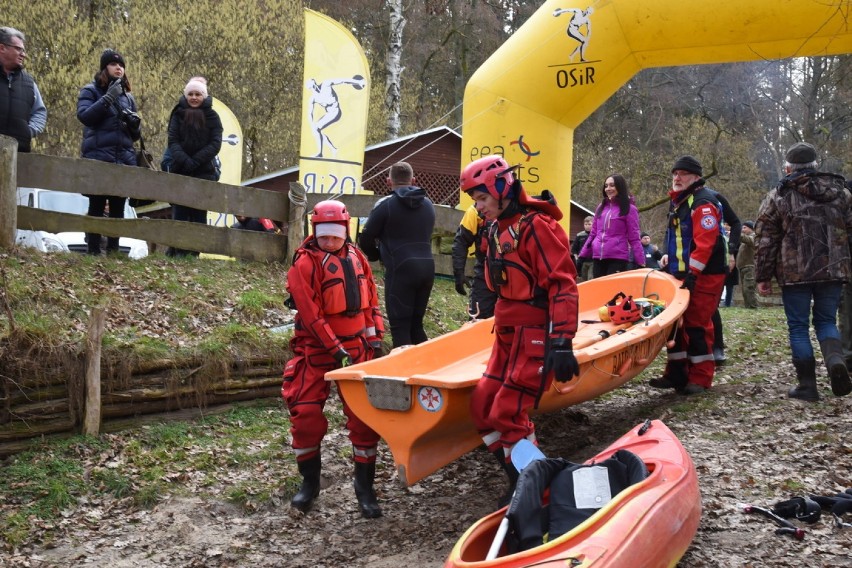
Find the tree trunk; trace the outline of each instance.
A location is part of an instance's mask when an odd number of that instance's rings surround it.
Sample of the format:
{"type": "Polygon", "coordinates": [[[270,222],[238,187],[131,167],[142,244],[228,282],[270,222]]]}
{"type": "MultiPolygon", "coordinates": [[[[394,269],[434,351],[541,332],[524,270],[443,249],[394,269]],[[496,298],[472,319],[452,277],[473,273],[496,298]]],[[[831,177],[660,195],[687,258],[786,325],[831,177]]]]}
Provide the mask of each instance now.
{"type": "Polygon", "coordinates": [[[404,69],[401,65],[402,49],[402,35],[406,22],[402,9],[402,0],[386,0],[390,11],[390,31],[386,63],[386,91],[385,104],[388,111],[387,120],[387,137],[391,139],[399,138],[400,124],[401,97],[400,92],[401,75],[404,69]]]}

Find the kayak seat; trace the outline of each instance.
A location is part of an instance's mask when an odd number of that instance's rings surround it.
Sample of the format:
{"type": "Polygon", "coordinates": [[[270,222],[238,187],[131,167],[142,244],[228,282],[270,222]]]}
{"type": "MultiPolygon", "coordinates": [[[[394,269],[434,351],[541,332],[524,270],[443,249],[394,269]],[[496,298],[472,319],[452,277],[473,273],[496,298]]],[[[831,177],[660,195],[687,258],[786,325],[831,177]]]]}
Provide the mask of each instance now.
{"type": "Polygon", "coordinates": [[[546,533],[550,542],[578,526],[597,512],[623,490],[647,478],[649,474],[646,464],[635,454],[626,450],[618,450],[609,459],[593,464],[576,464],[560,458],[550,458],[533,461],[522,470],[507,514],[510,524],[508,543],[510,554],[542,545],[546,533]],[[549,504],[544,504],[545,492],[549,489],[549,504]]]}

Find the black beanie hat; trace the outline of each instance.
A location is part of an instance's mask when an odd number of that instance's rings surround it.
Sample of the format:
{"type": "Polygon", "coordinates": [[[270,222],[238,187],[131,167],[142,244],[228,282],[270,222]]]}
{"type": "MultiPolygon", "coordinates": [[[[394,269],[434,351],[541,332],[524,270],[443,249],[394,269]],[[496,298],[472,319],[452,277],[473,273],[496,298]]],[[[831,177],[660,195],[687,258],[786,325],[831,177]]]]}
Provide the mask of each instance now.
{"type": "Polygon", "coordinates": [[[789,148],[785,156],[786,161],[791,164],[809,164],[817,160],[817,156],[815,148],[810,144],[803,142],[799,142],[789,148]]]}
{"type": "Polygon", "coordinates": [[[689,172],[699,176],[703,176],[703,171],[700,163],[696,158],[686,155],[677,159],[672,167],[672,173],[676,170],[681,170],[689,172]]]}
{"type": "Polygon", "coordinates": [[[101,71],[105,69],[109,63],[116,62],[123,68],[125,68],[125,62],[122,56],[117,52],[111,49],[106,49],[102,54],[100,60],[100,69],[101,71]]]}

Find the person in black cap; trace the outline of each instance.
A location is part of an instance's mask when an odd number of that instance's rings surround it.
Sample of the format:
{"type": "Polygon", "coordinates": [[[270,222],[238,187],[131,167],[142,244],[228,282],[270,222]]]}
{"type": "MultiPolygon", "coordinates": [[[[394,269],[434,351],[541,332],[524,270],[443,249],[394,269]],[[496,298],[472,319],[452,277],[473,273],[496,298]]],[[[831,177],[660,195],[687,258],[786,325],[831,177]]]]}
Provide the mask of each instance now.
{"type": "Polygon", "coordinates": [[[659,261],[663,255],[657,246],[651,243],[651,236],[646,232],[642,232],[640,236],[640,241],[644,250],[645,262],[645,268],[660,269],[659,261]]]}
{"type": "Polygon", "coordinates": [[[758,292],[762,295],[772,294],[771,278],[775,277],[780,287],[786,317],[793,363],[799,384],[788,391],[788,397],[814,402],[820,398],[816,382],[816,362],[810,338],[810,322],[811,318],[830,379],[832,391],[836,396],[848,395],[852,389],[836,321],[843,284],[852,276],[849,241],[852,230],[852,196],[844,187],[844,177],[835,174],[819,172],[815,147],[801,141],[790,147],[785,156],[785,176],[765,197],[760,207],[756,224],[757,241],[756,276],[758,292]]]}
{"type": "Polygon", "coordinates": [[[758,306],[756,293],[755,270],[754,264],[755,252],[755,240],[754,229],[755,225],[753,221],[747,220],[743,224],[739,250],[736,259],[743,299],[744,307],[755,310],[758,306]]]}
{"type": "MultiPolygon", "coordinates": [[[[101,55],[99,69],[92,82],[82,88],[78,96],[77,109],[77,118],[83,125],[83,138],[80,157],[112,163],[133,166],[137,166],[134,142],[141,137],[141,121],[136,113],[136,103],[130,93],[131,86],[125,71],[125,60],[119,53],[107,48],[101,55]]],[[[87,195],[89,201],[88,216],[102,217],[108,204],[110,218],[123,218],[126,196],[87,195]]],[[[101,255],[101,234],[86,233],[88,254],[101,255]]],[[[119,251],[119,237],[107,237],[106,253],[119,251]]]]}
{"type": "Polygon", "coordinates": [[[690,291],[690,299],[676,337],[674,346],[668,349],[667,363],[662,377],[653,379],[649,383],[653,388],[674,389],[679,393],[689,395],[701,393],[711,387],[715,371],[713,354],[714,336],[713,314],[718,308],[727,269],[727,251],[721,228],[722,208],[715,193],[705,186],[701,164],[693,156],[684,156],[676,160],[672,168],[672,189],[669,193],[671,200],[665,244],[666,253],[661,262],[667,271],[683,282],[682,287],[690,291]]]}

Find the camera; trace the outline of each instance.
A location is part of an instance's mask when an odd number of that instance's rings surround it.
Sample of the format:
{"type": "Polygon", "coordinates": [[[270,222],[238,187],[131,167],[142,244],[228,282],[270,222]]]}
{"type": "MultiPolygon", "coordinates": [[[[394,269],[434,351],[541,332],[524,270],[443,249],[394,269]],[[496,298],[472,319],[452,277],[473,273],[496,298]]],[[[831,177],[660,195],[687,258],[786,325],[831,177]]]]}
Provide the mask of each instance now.
{"type": "Polygon", "coordinates": [[[121,115],[121,119],[131,131],[138,131],[141,124],[141,117],[135,112],[129,109],[124,108],[126,109],[122,109],[121,115]]]}

